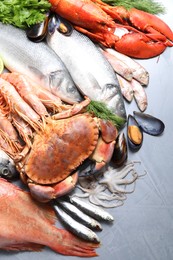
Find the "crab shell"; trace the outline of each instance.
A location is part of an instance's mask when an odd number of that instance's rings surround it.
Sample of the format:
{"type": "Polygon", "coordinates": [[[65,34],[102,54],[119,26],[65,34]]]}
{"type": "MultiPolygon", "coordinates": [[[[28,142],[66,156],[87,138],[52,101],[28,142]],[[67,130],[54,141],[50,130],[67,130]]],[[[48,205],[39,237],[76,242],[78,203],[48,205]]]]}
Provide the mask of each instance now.
{"type": "Polygon", "coordinates": [[[40,184],[54,184],[59,182],[63,180],[87,158],[90,156],[95,148],[98,141],[99,131],[96,121],[88,114],[80,114],[66,119],[56,120],[50,119],[46,125],[43,132],[41,131],[35,135],[33,144],[30,152],[24,164],[23,169],[26,175],[34,182],[40,184]]]}

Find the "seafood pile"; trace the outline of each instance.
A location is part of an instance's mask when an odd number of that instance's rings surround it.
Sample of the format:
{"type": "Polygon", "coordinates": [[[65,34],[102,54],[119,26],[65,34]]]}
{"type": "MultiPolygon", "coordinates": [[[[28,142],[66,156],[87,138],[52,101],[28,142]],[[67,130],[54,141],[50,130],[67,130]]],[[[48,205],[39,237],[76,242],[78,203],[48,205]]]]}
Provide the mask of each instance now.
{"type": "Polygon", "coordinates": [[[150,58],[161,54],[167,46],[172,47],[173,35],[169,27],[158,18],[135,9],[127,11],[122,7],[112,7],[98,0],[59,1],[51,0],[52,7],[43,23],[37,24],[25,31],[10,25],[0,23],[0,53],[7,71],[0,75],[0,147],[6,157],[1,166],[1,178],[11,179],[20,175],[20,179],[29,192],[24,191],[12,184],[0,178],[1,217],[0,248],[8,250],[24,250],[39,251],[44,245],[61,254],[85,257],[96,256],[95,249],[99,246],[100,240],[95,231],[102,230],[101,221],[113,222],[113,216],[95,205],[107,208],[122,206],[128,194],[134,191],[136,180],[146,174],[140,174],[135,170],[136,162],[128,162],[128,150],[137,151],[141,148],[145,133],[155,136],[163,133],[165,127],[162,121],[148,114],[143,113],[147,108],[148,103],[145,88],[149,81],[149,73],[138,63],[129,57],[150,58]],[[123,97],[130,103],[134,98],[141,112],[134,111],[134,115],[126,115],[125,104],[123,97]],[[91,111],[92,102],[98,102],[99,111],[105,107],[109,112],[109,117],[103,118],[97,114],[95,108],[91,111]],[[55,227],[56,216],[70,232],[55,227]],[[77,197],[89,199],[90,204],[86,205],[85,200],[81,200],[77,197]],[[126,135],[122,130],[127,121],[127,128],[126,135]],[[15,170],[9,166],[9,159],[14,166],[15,170]],[[17,229],[20,221],[20,234],[17,229]],[[110,120],[113,114],[114,120],[110,120]]]}

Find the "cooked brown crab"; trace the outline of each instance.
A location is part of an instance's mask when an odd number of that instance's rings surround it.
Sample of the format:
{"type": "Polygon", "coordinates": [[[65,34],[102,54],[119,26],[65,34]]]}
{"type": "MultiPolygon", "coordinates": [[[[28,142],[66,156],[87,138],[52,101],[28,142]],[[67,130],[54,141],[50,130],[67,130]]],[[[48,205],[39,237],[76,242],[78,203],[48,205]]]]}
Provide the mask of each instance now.
{"type": "MultiPolygon", "coordinates": [[[[14,132],[13,124],[26,144],[22,145],[16,134],[14,138],[10,138],[10,134],[6,133],[1,129],[1,136],[4,141],[1,145],[3,150],[9,154],[14,161],[24,183],[28,184],[31,193],[38,201],[46,202],[57,197],[65,194],[75,187],[78,177],[76,169],[86,158],[91,157],[97,161],[96,166],[96,170],[103,166],[110,160],[113,152],[115,140],[117,135],[117,131],[113,124],[94,117],[90,114],[85,112],[85,108],[91,101],[87,98],[83,101],[72,106],[62,104],[61,102],[55,103],[52,96],[52,109],[61,111],[56,114],[50,115],[45,108],[45,112],[38,112],[40,108],[38,103],[33,104],[31,99],[28,103],[29,94],[27,89],[28,96],[22,94],[25,88],[24,84],[22,89],[17,87],[18,80],[14,86],[4,79],[0,79],[0,94],[1,100],[0,104],[1,112],[6,115],[5,120],[10,118],[12,123],[11,128],[14,132]]],[[[34,87],[30,84],[32,95],[36,95],[40,103],[40,99],[35,91],[34,87]]],[[[16,74],[20,79],[20,85],[23,76],[16,74]]],[[[42,105],[47,103],[42,100],[42,105]]]]}

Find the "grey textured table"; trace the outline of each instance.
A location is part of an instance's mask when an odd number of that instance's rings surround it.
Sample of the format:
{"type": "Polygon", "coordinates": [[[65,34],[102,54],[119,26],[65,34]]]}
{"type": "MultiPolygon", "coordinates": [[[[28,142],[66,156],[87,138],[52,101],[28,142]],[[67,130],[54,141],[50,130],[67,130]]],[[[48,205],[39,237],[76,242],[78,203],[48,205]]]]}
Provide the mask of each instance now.
{"type": "MultiPolygon", "coordinates": [[[[142,160],[142,165],[148,172],[146,176],[138,180],[136,186],[134,193],[130,194],[122,207],[109,210],[115,218],[114,225],[103,225],[103,231],[98,234],[101,240],[101,246],[97,251],[99,255],[96,259],[101,260],[107,259],[112,260],[169,260],[173,259],[173,48],[167,48],[165,52],[159,57],[151,59],[138,61],[150,72],[150,82],[146,90],[148,98],[148,107],[146,112],[163,120],[165,124],[165,130],[162,136],[154,137],[145,134],[143,146],[137,153],[129,153],[129,160],[142,160]]],[[[54,260],[65,260],[67,257],[55,253],[46,247],[42,252],[37,253],[29,252],[21,252],[17,253],[5,252],[0,252],[0,258],[4,260],[23,260],[34,259],[41,260],[45,259],[54,260]]],[[[173,30],[173,21],[172,16],[173,0],[162,1],[166,8],[167,13],[161,16],[169,25],[173,30]]],[[[134,101],[130,105],[126,104],[127,113],[131,113],[138,109],[134,101]]],[[[76,260],[80,258],[76,257],[68,257],[70,259],[76,260]]]]}

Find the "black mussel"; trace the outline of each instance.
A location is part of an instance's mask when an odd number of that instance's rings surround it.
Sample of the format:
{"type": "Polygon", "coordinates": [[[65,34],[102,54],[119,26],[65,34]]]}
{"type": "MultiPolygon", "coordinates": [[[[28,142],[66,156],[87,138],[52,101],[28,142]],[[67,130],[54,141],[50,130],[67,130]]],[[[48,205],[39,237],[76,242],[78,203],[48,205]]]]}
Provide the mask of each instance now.
{"type": "Polygon", "coordinates": [[[148,114],[143,113],[134,111],[133,113],[135,118],[138,123],[139,127],[143,130],[142,131],[150,135],[157,136],[163,133],[165,126],[163,122],[159,119],[148,114]]]}
{"type": "Polygon", "coordinates": [[[87,177],[95,174],[95,169],[94,171],[96,163],[96,162],[88,158],[88,159],[85,160],[77,169],[79,173],[79,177],[87,177]]]}
{"type": "Polygon", "coordinates": [[[45,20],[39,23],[35,24],[27,29],[26,32],[26,36],[27,34],[28,39],[34,42],[40,42],[46,37],[48,28],[49,14],[48,12],[45,17],[45,20]]]}
{"type": "Polygon", "coordinates": [[[73,27],[68,21],[56,14],[52,14],[50,17],[48,24],[48,32],[50,35],[53,34],[55,30],[57,30],[61,33],[66,36],[70,36],[73,30],[73,27]]]}
{"type": "Polygon", "coordinates": [[[127,127],[127,137],[129,148],[133,151],[137,151],[141,148],[143,141],[143,133],[138,124],[138,123],[135,118],[131,115],[128,116],[127,127]]]}
{"type": "Polygon", "coordinates": [[[116,140],[116,142],[113,154],[111,159],[111,163],[115,166],[113,167],[119,167],[123,165],[126,161],[128,157],[127,144],[125,136],[123,132],[121,132],[118,136],[116,140]]]}

